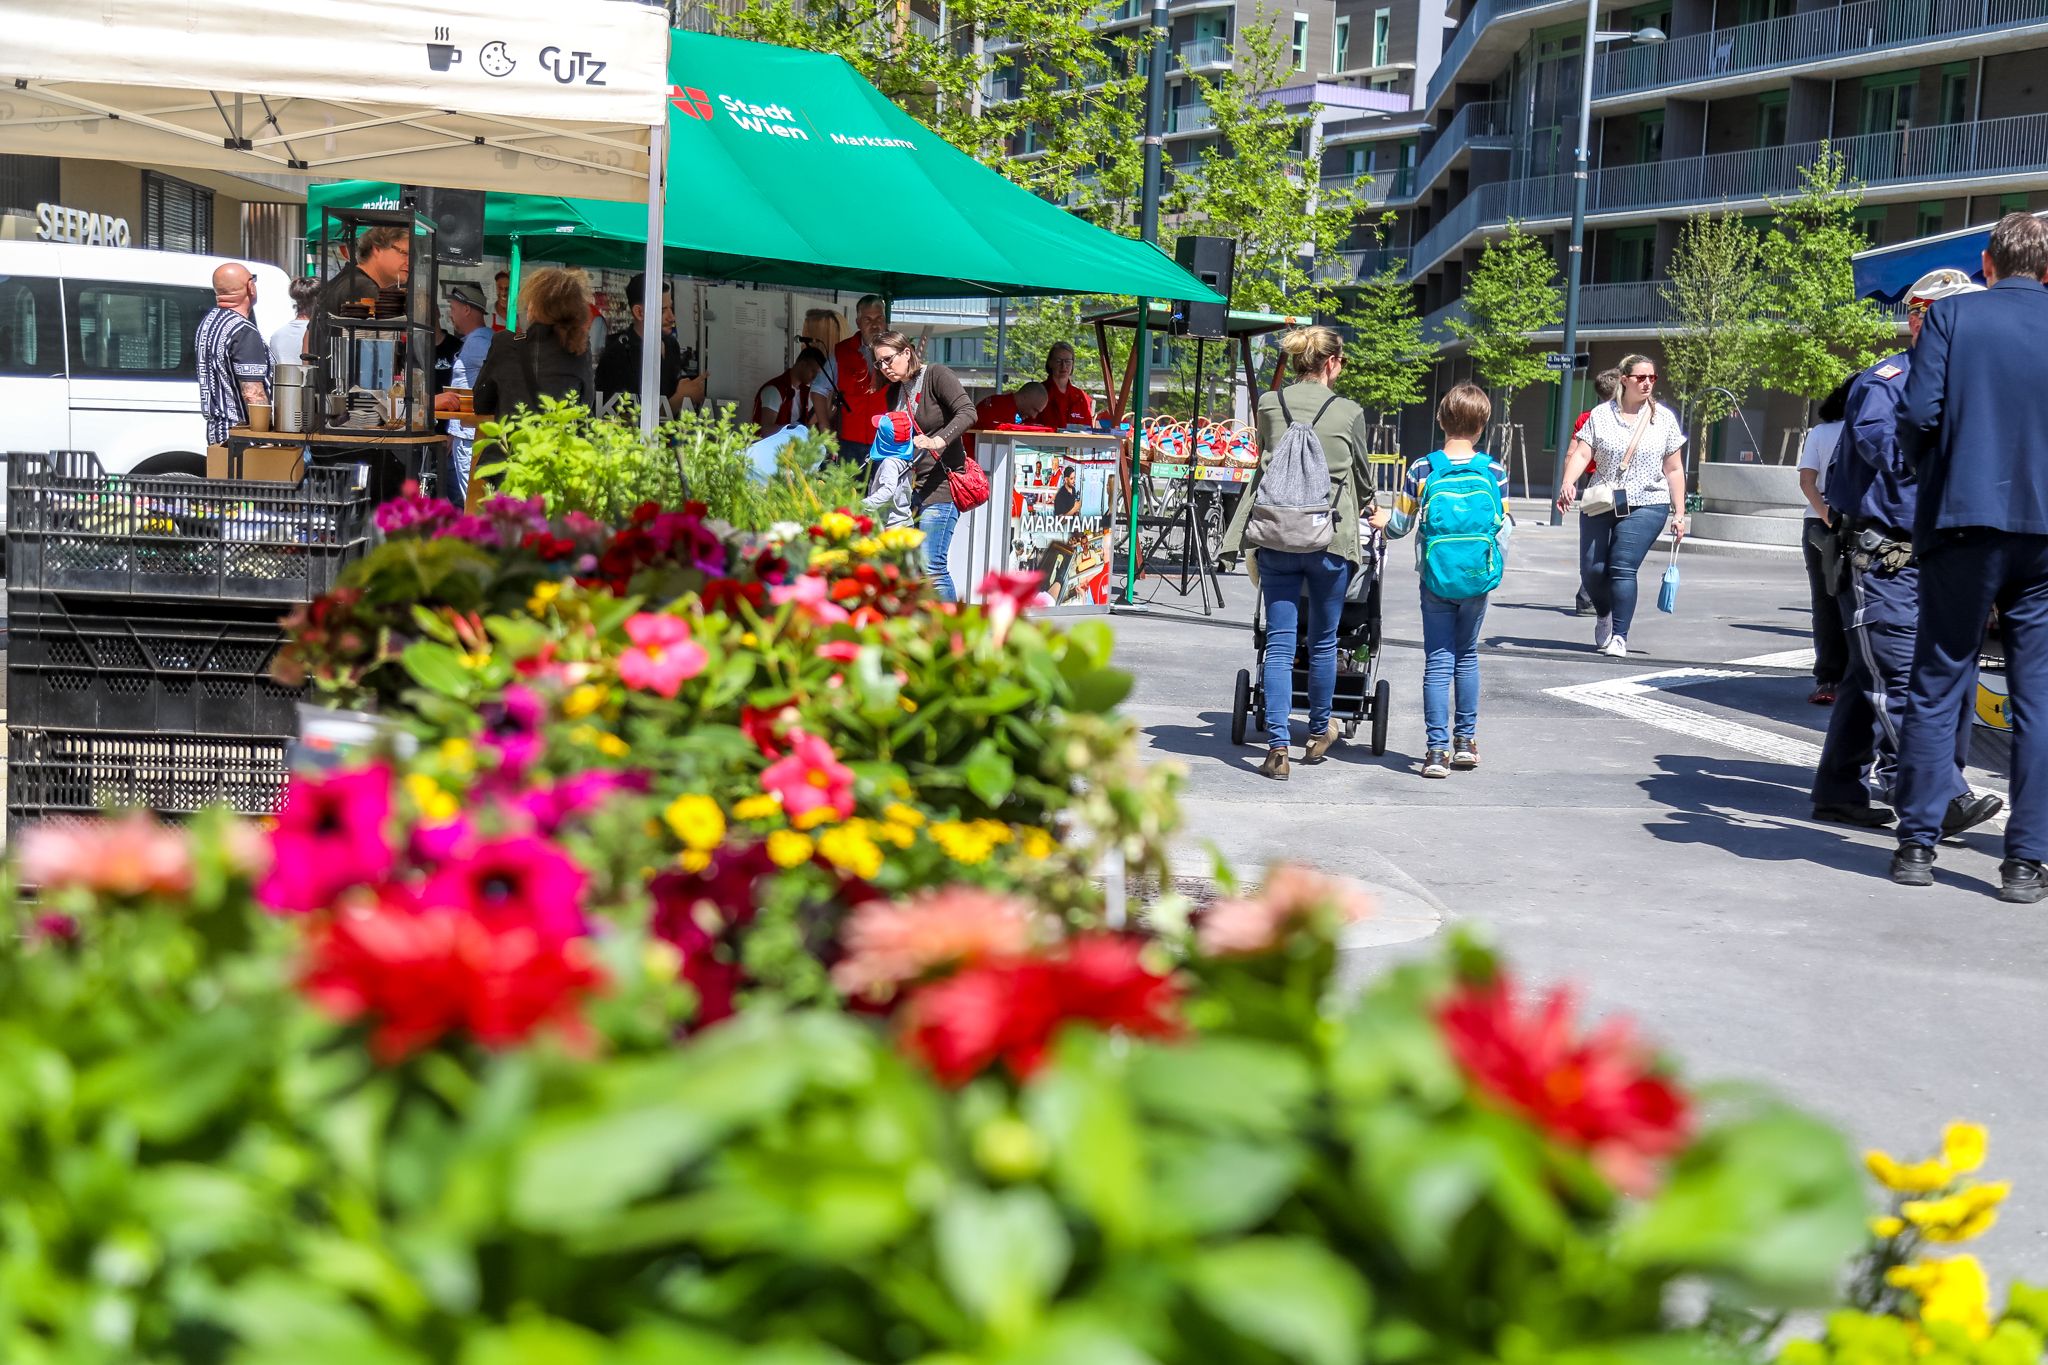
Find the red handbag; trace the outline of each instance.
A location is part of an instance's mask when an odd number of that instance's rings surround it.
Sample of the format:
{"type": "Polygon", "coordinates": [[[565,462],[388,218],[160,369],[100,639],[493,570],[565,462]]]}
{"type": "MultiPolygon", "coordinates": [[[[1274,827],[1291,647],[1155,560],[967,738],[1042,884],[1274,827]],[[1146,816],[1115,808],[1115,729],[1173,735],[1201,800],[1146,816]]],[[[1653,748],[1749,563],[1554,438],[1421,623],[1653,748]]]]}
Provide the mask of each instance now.
{"type": "Polygon", "coordinates": [[[991,493],[986,472],[973,455],[966,455],[962,469],[948,472],[947,479],[952,500],[960,513],[968,513],[989,501],[991,493]]]}

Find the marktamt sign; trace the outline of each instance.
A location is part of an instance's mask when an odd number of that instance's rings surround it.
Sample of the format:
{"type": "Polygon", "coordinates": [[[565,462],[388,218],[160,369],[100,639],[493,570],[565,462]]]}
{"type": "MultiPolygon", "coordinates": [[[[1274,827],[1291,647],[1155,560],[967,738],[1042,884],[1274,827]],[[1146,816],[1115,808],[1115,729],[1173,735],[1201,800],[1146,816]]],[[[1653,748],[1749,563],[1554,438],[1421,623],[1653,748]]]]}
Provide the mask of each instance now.
{"type": "Polygon", "coordinates": [[[126,219],[44,202],[36,205],[37,235],[39,240],[84,245],[125,247],[131,244],[130,225],[126,219]]]}

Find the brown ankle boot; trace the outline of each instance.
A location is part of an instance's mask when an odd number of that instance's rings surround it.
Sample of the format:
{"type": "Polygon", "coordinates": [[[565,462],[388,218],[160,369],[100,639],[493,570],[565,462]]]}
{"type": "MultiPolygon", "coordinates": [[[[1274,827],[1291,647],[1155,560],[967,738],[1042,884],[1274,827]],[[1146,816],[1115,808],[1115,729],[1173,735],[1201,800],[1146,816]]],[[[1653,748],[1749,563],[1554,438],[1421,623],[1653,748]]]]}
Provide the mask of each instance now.
{"type": "Polygon", "coordinates": [[[1270,748],[1259,770],[1261,775],[1277,780],[1288,780],[1291,767],[1288,751],[1285,747],[1270,748]]]}

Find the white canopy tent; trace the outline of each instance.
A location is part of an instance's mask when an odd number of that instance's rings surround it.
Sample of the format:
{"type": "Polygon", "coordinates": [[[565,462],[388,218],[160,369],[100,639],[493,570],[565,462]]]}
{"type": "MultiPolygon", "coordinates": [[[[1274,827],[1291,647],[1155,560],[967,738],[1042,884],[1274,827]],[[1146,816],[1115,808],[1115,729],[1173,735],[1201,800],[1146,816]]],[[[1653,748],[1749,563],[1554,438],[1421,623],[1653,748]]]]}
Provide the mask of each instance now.
{"type": "MultiPolygon", "coordinates": [[[[650,277],[660,275],[668,23],[664,7],[635,0],[438,0],[430,8],[405,0],[297,0],[289,6],[251,0],[0,0],[0,153],[129,161],[234,172],[379,179],[443,187],[647,202],[650,277]]],[[[651,424],[659,346],[643,355],[643,410],[651,424]]]]}

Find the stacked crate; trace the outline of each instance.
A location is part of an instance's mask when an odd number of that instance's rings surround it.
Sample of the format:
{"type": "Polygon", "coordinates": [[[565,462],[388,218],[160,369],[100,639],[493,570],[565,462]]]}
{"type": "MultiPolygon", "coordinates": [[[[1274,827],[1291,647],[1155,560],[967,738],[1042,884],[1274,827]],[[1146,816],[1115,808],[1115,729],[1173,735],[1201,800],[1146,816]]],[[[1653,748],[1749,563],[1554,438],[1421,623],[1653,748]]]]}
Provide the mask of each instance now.
{"type": "Polygon", "coordinates": [[[313,468],[299,484],[106,474],[90,451],[8,454],[7,537],[9,585],[7,826],[133,805],[178,817],[220,803],[253,816],[272,813],[281,797],[299,693],[270,679],[270,665],[283,644],[282,616],[332,587],[344,565],[362,552],[370,532],[370,496],[354,468],[313,468]]]}

